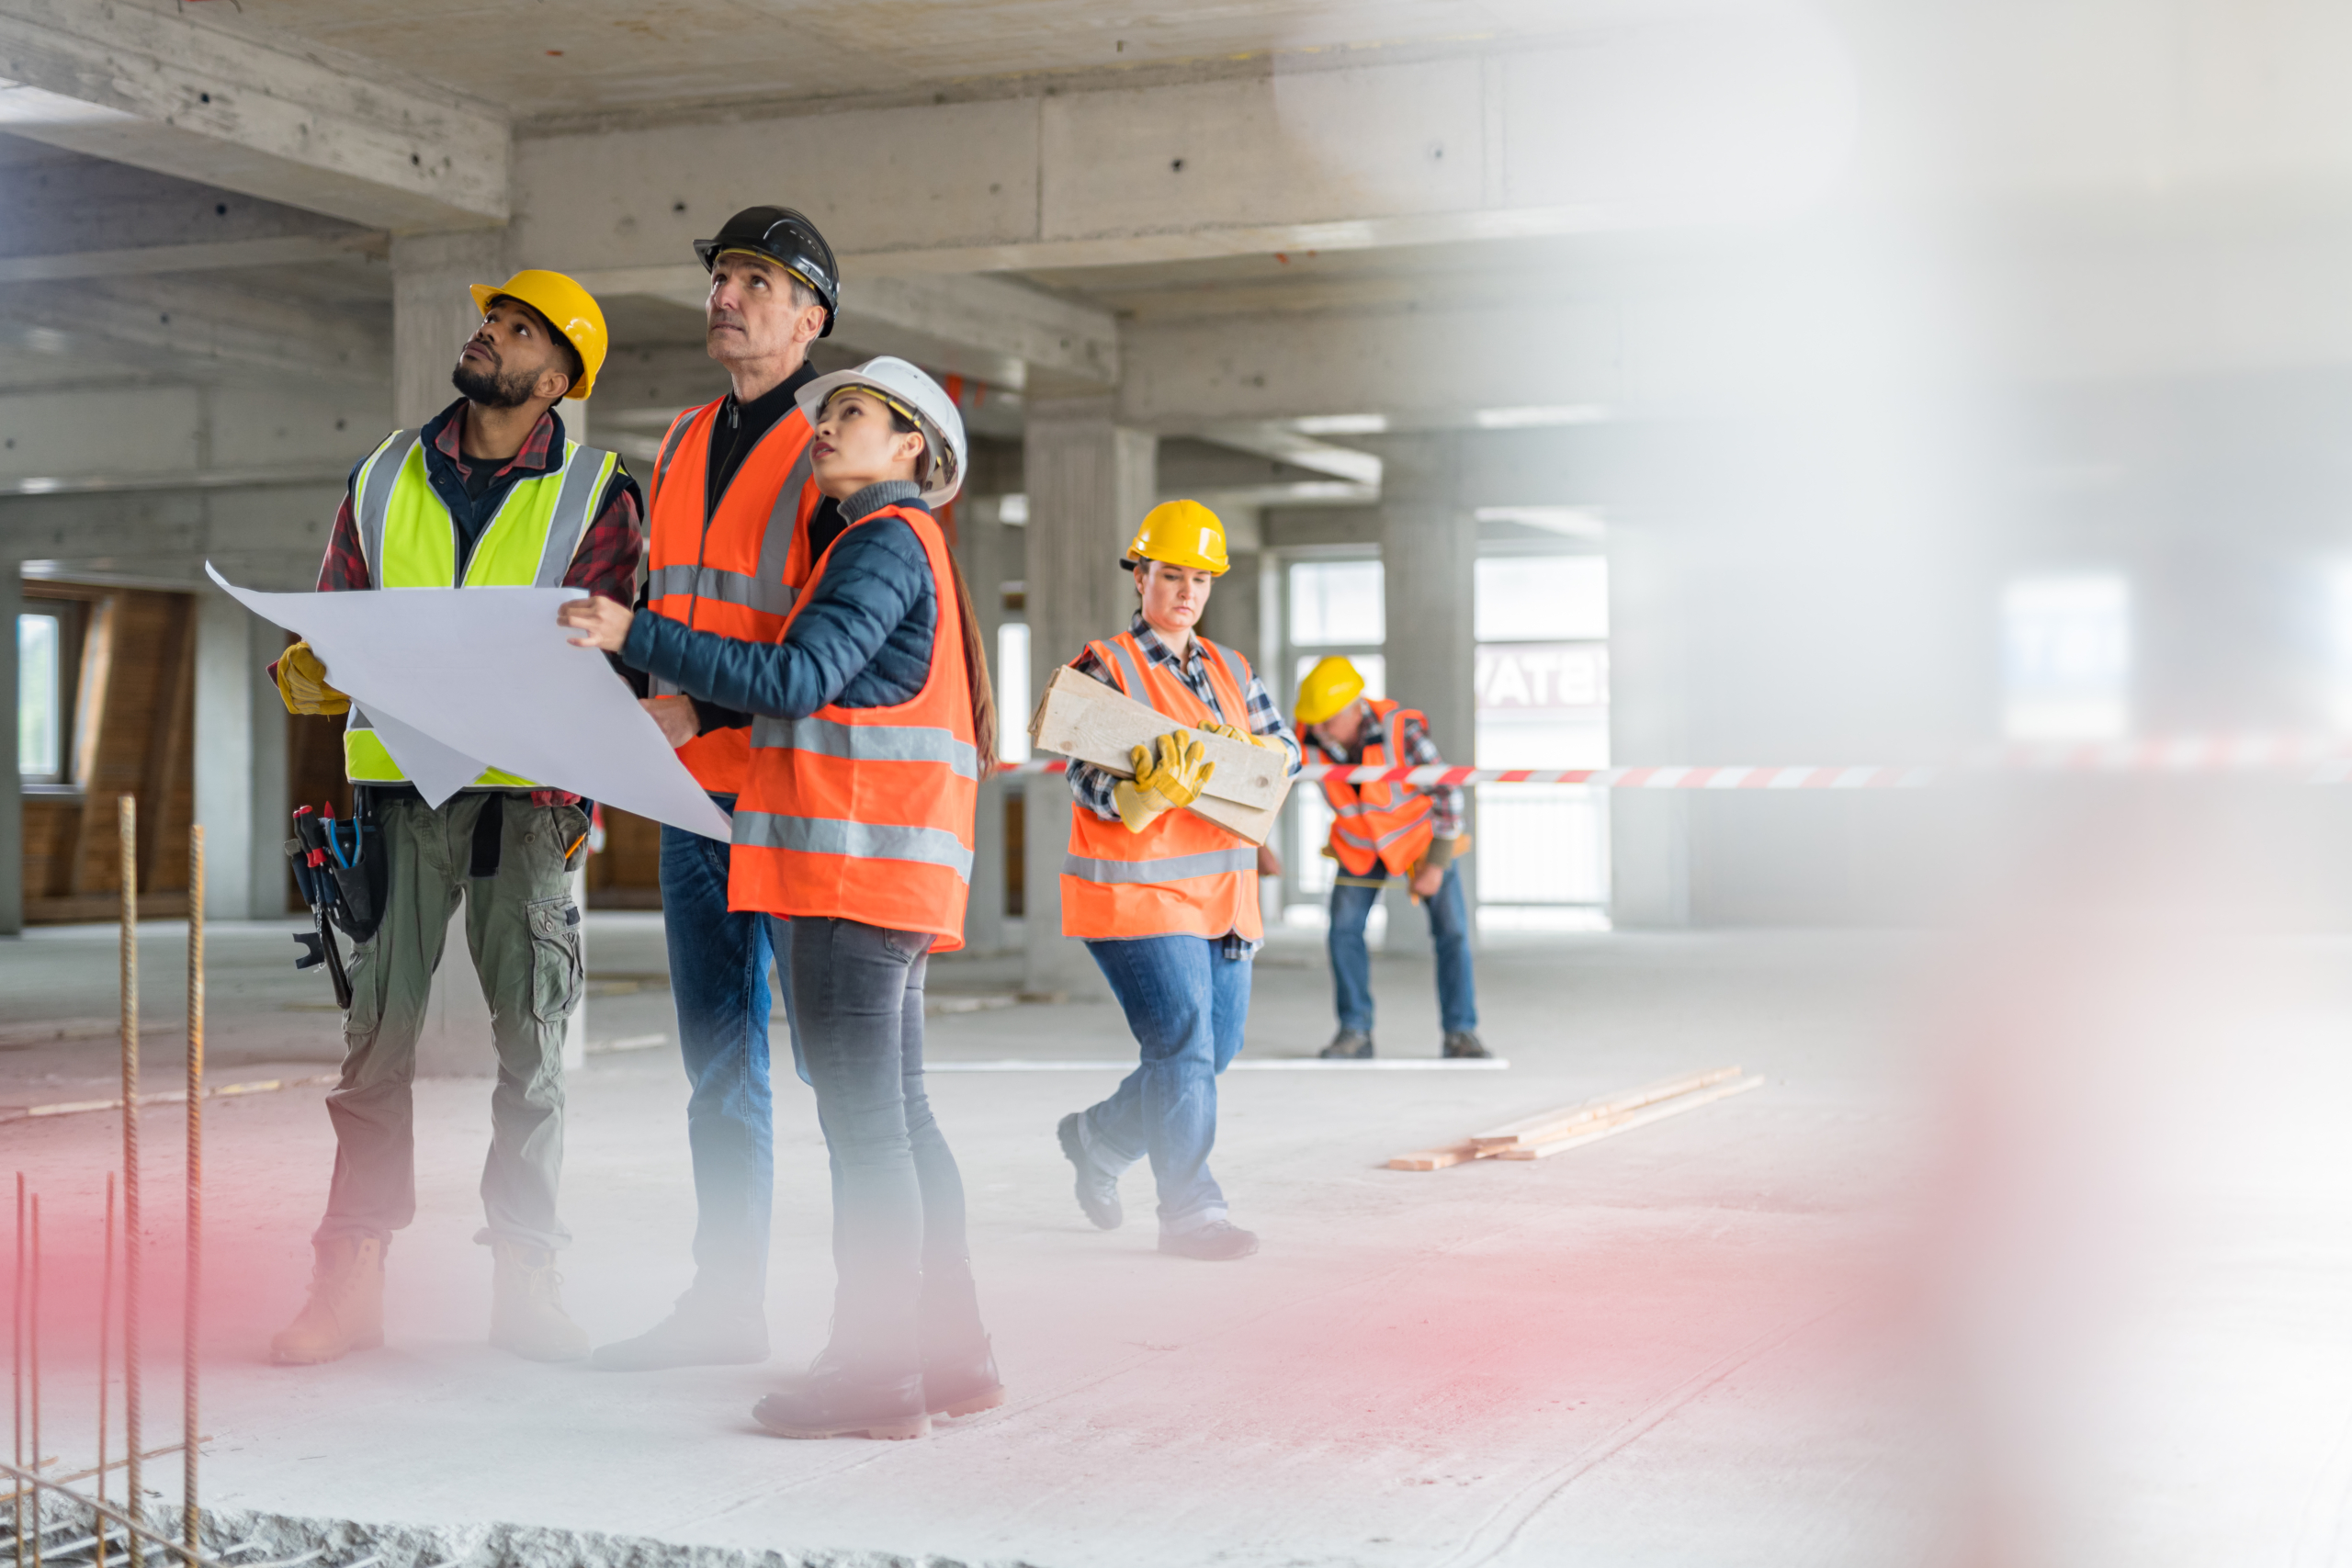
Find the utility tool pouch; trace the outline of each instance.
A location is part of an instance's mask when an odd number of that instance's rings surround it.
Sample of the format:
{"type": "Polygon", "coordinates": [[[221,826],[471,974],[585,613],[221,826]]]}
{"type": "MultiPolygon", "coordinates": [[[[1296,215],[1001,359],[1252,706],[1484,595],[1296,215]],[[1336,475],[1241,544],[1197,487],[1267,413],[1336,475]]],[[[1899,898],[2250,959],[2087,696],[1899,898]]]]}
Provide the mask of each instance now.
{"type": "Polygon", "coordinates": [[[388,848],[370,792],[362,787],[355,792],[355,816],[344,823],[322,823],[322,829],[335,834],[341,855],[330,854],[325,870],[331,873],[338,896],[330,913],[336,926],[356,944],[370,940],[380,926],[388,903],[390,862],[388,848]]]}

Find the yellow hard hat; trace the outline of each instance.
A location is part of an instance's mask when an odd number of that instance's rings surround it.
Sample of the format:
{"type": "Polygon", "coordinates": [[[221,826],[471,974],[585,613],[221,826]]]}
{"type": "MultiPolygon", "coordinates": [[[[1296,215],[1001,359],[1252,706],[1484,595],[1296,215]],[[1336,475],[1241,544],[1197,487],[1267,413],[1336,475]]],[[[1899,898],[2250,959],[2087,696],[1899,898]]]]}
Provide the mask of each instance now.
{"type": "Polygon", "coordinates": [[[1178,500],[1156,505],[1147,515],[1120,564],[1130,570],[1147,558],[1223,575],[1228,568],[1225,528],[1220,519],[1204,505],[1192,500],[1178,500]]]}
{"type": "Polygon", "coordinates": [[[579,355],[583,367],[582,376],[566,394],[567,400],[588,398],[607,352],[608,335],[605,318],[594,298],[567,275],[541,269],[518,270],[502,286],[473,285],[469,290],[478,309],[486,315],[494,299],[510,297],[536,309],[568,340],[579,355]]]}
{"type": "Polygon", "coordinates": [[[1346,708],[1361,695],[1366,682],[1349,659],[1336,655],[1324,658],[1312,667],[1301,682],[1295,709],[1295,721],[1302,727],[1323,723],[1346,708]]]}

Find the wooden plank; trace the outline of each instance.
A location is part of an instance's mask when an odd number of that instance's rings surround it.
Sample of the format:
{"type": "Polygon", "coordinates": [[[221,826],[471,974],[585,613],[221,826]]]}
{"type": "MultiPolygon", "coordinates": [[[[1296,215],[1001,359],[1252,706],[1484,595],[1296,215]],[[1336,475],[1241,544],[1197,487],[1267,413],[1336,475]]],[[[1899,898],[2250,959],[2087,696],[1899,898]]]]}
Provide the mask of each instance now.
{"type": "Polygon", "coordinates": [[[80,816],[62,894],[69,896],[102,890],[114,884],[102,855],[110,829],[112,794],[104,776],[107,750],[102,746],[115,705],[112,669],[121,615],[121,594],[107,594],[92,605],[85,630],[77,692],[74,739],[75,753],[74,781],[83,789],[85,808],[80,816]]]}
{"type": "Polygon", "coordinates": [[[141,803],[139,878],[142,891],[185,888],[188,825],[175,814],[186,779],[182,769],[193,764],[187,750],[193,726],[194,594],[166,594],[149,678],[152,697],[138,796],[141,803]]]}
{"type": "Polygon", "coordinates": [[[1520,1161],[1541,1159],[1676,1115],[1724,1098],[1760,1087],[1766,1080],[1759,1077],[1720,1083],[1681,1097],[1626,1112],[1564,1137],[1539,1144],[1508,1147],[1494,1151],[1490,1157],[1502,1160],[1520,1161]]]}
{"type": "Polygon", "coordinates": [[[1386,1168],[1404,1170],[1433,1170],[1470,1162],[1482,1156],[1476,1144],[1466,1142],[1394,1156],[1386,1162],[1386,1168]]]}
{"type": "Polygon", "coordinates": [[[1579,1127],[1736,1077],[1742,1069],[1736,1065],[1677,1076],[1636,1089],[1539,1113],[1473,1135],[1471,1141],[1482,1147],[1501,1148],[1546,1141],[1577,1131],[1579,1127]]]}
{"type": "Polygon", "coordinates": [[[1286,753],[1173,725],[1166,716],[1066,665],[1057,668],[1033,717],[1030,733],[1036,747],[1101,766],[1129,778],[1133,775],[1131,750],[1177,728],[1203,742],[1205,758],[1216,765],[1204,795],[1256,810],[1279,810],[1290,788],[1286,753]]]}

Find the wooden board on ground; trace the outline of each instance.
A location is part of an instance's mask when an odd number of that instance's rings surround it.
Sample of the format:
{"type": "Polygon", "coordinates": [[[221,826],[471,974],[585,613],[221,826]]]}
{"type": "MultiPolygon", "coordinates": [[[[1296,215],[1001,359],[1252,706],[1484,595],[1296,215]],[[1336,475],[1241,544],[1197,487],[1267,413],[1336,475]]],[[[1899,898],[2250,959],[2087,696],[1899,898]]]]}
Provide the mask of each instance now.
{"type": "Polygon", "coordinates": [[[1737,1077],[1741,1069],[1736,1065],[1679,1076],[1628,1091],[1542,1112],[1472,1135],[1471,1143],[1491,1152],[1545,1142],[1584,1130],[1588,1125],[1737,1077]]]}
{"type": "Polygon", "coordinates": [[[1474,1143],[1466,1142],[1394,1156],[1386,1162],[1388,1168],[1406,1170],[1432,1170],[1469,1162],[1480,1157],[1481,1152],[1474,1143]]]}
{"type": "Polygon", "coordinates": [[[1763,1077],[1741,1077],[1739,1066],[1728,1066],[1683,1075],[1621,1094],[1542,1112],[1455,1143],[1396,1156],[1385,1162],[1388,1169],[1433,1170],[1485,1160],[1537,1160],[1759,1087],[1763,1077]]]}
{"type": "MultiPolygon", "coordinates": [[[[1067,665],[1057,668],[1035,712],[1029,732],[1035,746],[1132,777],[1131,750],[1175,729],[1167,716],[1067,665]]],[[[1192,729],[1184,730],[1203,743],[1206,760],[1216,764],[1204,795],[1258,810],[1278,811],[1290,788],[1286,753],[1192,729]]]]}
{"type": "Polygon", "coordinates": [[[1493,1158],[1513,1161],[1540,1159],[1691,1110],[1704,1104],[1761,1086],[1765,1080],[1759,1077],[1718,1083],[1704,1089],[1610,1118],[1606,1122],[1547,1142],[1500,1149],[1493,1154],[1493,1158]]]}

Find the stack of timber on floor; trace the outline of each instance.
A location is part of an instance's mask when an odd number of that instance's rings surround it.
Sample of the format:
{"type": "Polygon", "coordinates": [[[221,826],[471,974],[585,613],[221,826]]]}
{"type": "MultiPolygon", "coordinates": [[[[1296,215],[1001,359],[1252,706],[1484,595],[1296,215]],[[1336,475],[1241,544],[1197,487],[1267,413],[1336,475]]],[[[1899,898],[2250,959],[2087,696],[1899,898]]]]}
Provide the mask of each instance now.
{"type": "Polygon", "coordinates": [[[136,796],[141,915],[162,918],[186,915],[188,830],[193,818],[195,600],[185,592],[40,581],[25,584],[28,608],[50,600],[74,604],[80,631],[66,743],[72,769],[65,783],[27,785],[23,818],[23,891],[27,921],[46,923],[110,919],[118,912],[117,796],[136,796]]]}
{"type": "Polygon", "coordinates": [[[1731,1066],[1679,1076],[1626,1092],[1540,1112],[1472,1136],[1460,1142],[1397,1156],[1386,1162],[1390,1169],[1433,1170],[1486,1159],[1518,1161],[1540,1159],[1761,1086],[1765,1079],[1741,1077],[1741,1067],[1731,1066]]]}

